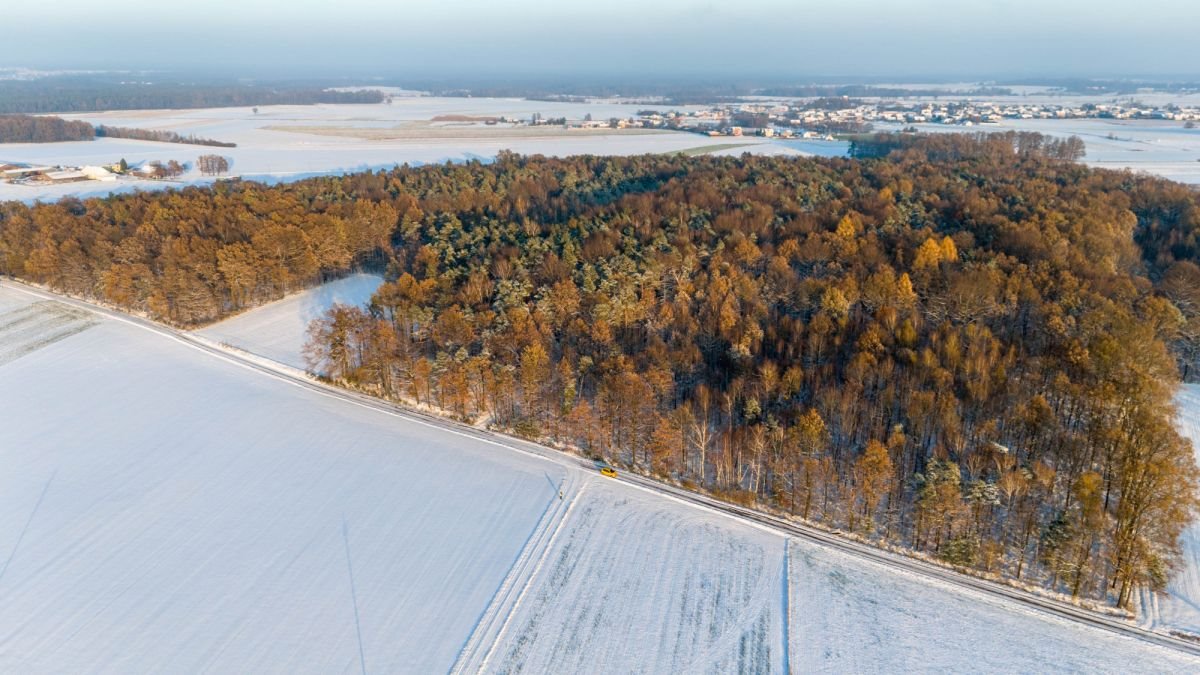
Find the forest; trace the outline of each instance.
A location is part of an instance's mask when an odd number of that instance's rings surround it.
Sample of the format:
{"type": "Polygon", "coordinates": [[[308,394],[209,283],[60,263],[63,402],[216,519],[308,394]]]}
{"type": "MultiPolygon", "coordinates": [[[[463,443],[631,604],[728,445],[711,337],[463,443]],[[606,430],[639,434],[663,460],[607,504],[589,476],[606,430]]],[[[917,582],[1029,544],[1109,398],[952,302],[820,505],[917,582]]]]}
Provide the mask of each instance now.
{"type": "Polygon", "coordinates": [[[18,115],[0,115],[0,143],[41,143],[92,140],[97,137],[105,137],[221,147],[236,147],[236,143],[223,142],[191,135],[186,136],[167,130],[152,130],[101,125],[95,126],[85,121],[66,120],[55,116],[18,115]]]}
{"type": "Polygon", "coordinates": [[[236,147],[236,143],[226,142],[200,137],[190,134],[185,136],[169,130],[129,128],[98,125],[95,129],[95,135],[101,137],[120,138],[182,144],[200,145],[216,147],[236,147]]]}
{"type": "Polygon", "coordinates": [[[0,114],[28,113],[32,114],[154,109],[179,109],[327,103],[381,103],[385,98],[381,91],[338,91],[317,87],[280,85],[175,83],[167,82],[130,83],[117,80],[78,76],[60,76],[40,79],[0,81],[0,114]]]}
{"type": "Polygon", "coordinates": [[[86,140],[93,140],[95,131],[91,124],[81,121],[71,121],[56,117],[19,115],[0,115],[0,143],[39,143],[86,140]]]}
{"type": "Polygon", "coordinates": [[[307,350],[312,369],[335,382],[597,456],[625,468],[939,558],[950,564],[1124,607],[1137,587],[1161,588],[1179,559],[1179,536],[1196,512],[1197,470],[1190,445],[1172,428],[1172,396],[1179,378],[1200,375],[1200,213],[1196,191],[1158,178],[1087,168],[1063,159],[1060,145],[1034,135],[940,136],[896,142],[886,155],[859,159],[667,156],[542,158],[501,153],[495,162],[406,167],[271,186],[234,180],[209,187],[0,208],[0,272],[106,302],[181,326],[197,326],[358,268],[381,270],[388,278],[368,308],[336,307],[313,325],[307,350]]]}

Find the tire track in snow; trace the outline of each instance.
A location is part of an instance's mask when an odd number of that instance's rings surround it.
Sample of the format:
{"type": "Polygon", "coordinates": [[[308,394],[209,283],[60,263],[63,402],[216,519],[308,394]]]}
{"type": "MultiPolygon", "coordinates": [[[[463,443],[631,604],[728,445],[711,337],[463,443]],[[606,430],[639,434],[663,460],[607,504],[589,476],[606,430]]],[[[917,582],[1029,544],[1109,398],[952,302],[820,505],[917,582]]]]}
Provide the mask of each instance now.
{"type": "Polygon", "coordinates": [[[746,606],[735,617],[720,617],[727,628],[716,640],[707,644],[703,650],[693,655],[684,672],[701,672],[705,668],[709,669],[720,664],[720,660],[738,652],[737,646],[752,633],[755,625],[771,608],[769,588],[770,582],[770,573],[764,568],[759,570],[753,588],[743,589],[743,595],[753,598],[754,602],[746,606]]]}
{"type": "Polygon", "coordinates": [[[33,520],[40,508],[51,484],[57,473],[57,468],[51,474],[44,486],[34,506],[9,555],[0,571],[0,580],[4,577],[22,542],[26,535],[33,520]]]}
{"type": "Polygon", "coordinates": [[[454,674],[482,672],[495,651],[516,610],[549,553],[551,546],[586,485],[581,483],[578,470],[568,469],[559,494],[553,495],[545,513],[530,536],[521,552],[477,623],[462,652],[450,672],[454,674]]]}
{"type": "Polygon", "coordinates": [[[358,606],[355,580],[350,550],[348,534],[348,525],[343,515],[342,524],[342,532],[345,550],[355,622],[358,647],[361,671],[362,675],[366,675],[365,660],[360,615],[358,606]]]}
{"type": "Polygon", "coordinates": [[[0,365],[7,363],[88,329],[99,321],[93,313],[58,301],[42,300],[0,314],[0,365]]]}

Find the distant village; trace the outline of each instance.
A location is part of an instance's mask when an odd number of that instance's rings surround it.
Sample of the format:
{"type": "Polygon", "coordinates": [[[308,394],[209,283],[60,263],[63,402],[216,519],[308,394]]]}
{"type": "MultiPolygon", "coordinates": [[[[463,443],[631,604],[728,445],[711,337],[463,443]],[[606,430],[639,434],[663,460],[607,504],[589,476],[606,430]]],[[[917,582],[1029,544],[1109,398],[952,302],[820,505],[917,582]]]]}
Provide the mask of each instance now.
{"type": "Polygon", "coordinates": [[[607,128],[621,129],[636,128],[682,130],[714,136],[758,136],[833,140],[833,134],[870,131],[874,123],[905,124],[941,124],[966,126],[993,124],[1006,120],[1055,119],[1074,119],[1155,120],[1181,122],[1190,128],[1200,122],[1200,107],[1154,106],[1135,102],[1068,104],[1016,102],[1006,103],[967,101],[954,102],[882,100],[870,102],[852,98],[821,98],[804,100],[721,104],[701,110],[663,112],[645,109],[629,119],[584,120],[548,119],[536,115],[528,120],[501,120],[513,124],[548,125],[554,124],[576,129],[607,128]]]}

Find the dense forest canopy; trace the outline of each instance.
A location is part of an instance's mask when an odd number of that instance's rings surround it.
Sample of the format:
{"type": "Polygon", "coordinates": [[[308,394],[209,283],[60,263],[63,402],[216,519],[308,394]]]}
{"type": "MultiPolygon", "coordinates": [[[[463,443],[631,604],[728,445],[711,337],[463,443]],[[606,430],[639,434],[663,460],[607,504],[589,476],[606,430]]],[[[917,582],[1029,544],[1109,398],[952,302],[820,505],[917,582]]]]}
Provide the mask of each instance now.
{"type": "Polygon", "coordinates": [[[1077,136],[1058,138],[1035,132],[1001,132],[954,133],[946,134],[887,133],[859,134],[851,136],[849,156],[860,159],[885,157],[895,152],[909,148],[916,148],[921,156],[933,161],[960,160],[984,154],[1014,154],[1018,157],[1038,157],[1077,161],[1086,156],[1086,144],[1077,136]]]}
{"type": "Polygon", "coordinates": [[[86,140],[93,140],[96,132],[91,124],[83,121],[73,121],[50,116],[8,115],[0,115],[0,143],[39,143],[86,140]]]}
{"type": "Polygon", "coordinates": [[[205,323],[361,265],[386,270],[389,279],[367,310],[339,307],[313,326],[309,351],[314,368],[334,379],[387,397],[430,404],[527,435],[576,446],[624,466],[938,556],[952,563],[1126,606],[1136,586],[1161,587],[1178,556],[1178,537],[1195,510],[1197,474],[1191,447],[1172,427],[1172,392],[1181,372],[1195,376],[1200,335],[1200,218],[1196,193],[1167,181],[1123,172],[1095,171],[1057,158],[1053,145],[1024,138],[937,137],[903,144],[877,159],[689,158],[680,156],[524,158],[504,153],[494,162],[403,168],[273,186],[234,181],[203,188],[0,209],[0,271],[184,325],[205,323]]]}

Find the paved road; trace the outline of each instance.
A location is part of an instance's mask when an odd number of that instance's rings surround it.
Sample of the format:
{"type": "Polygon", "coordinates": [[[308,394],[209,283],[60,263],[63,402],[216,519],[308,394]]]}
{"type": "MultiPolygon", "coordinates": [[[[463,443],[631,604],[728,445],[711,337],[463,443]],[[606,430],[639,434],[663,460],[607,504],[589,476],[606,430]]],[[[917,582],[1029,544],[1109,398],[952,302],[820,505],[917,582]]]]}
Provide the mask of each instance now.
{"type": "MultiPolygon", "coordinates": [[[[646,477],[623,471],[615,480],[779,533],[812,542],[890,567],[1012,601],[1028,608],[1200,657],[1200,644],[1138,627],[1130,622],[988,580],[966,575],[932,563],[894,553],[819,529],[725,502],[646,477]]],[[[592,463],[573,454],[399,406],[376,398],[314,380],[291,368],[220,346],[184,331],[92,303],[63,296],[5,278],[0,284],[43,298],[70,304],[162,335],[232,363],[316,392],[479,440],[485,443],[536,456],[565,466],[595,470],[592,463]]]]}

